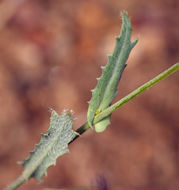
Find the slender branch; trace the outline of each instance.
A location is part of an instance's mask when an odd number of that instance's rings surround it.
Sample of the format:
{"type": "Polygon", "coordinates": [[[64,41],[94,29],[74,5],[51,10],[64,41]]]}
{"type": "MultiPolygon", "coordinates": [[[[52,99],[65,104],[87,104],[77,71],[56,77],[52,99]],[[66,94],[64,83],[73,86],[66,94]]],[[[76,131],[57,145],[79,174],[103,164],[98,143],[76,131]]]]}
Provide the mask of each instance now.
{"type": "Polygon", "coordinates": [[[79,137],[80,137],[80,135],[81,135],[90,128],[89,124],[87,123],[88,122],[84,123],[81,127],[76,130],[76,131],[79,135],[76,135],[73,140],[68,144],[70,144],[79,137]]]}
{"type": "MultiPolygon", "coordinates": [[[[132,99],[146,90],[150,88],[160,81],[166,78],[170,75],[177,71],[179,68],[179,62],[178,62],[160,74],[158,75],[154,78],[144,84],[135,90],[130,93],[126,96],[106,109],[102,112],[95,116],[95,118],[93,124],[95,124],[111,114],[113,112],[132,99]]],[[[90,128],[88,124],[89,123],[86,123],[82,125],[77,131],[80,135],[82,134],[90,128]]],[[[79,137],[80,136],[76,136],[70,143],[74,141],[75,139],[79,137]]]]}
{"type": "MultiPolygon", "coordinates": [[[[153,86],[160,81],[165,78],[177,71],[179,68],[179,62],[178,62],[154,78],[141,86],[114,104],[106,109],[102,112],[97,115],[96,116],[94,120],[93,124],[95,124],[111,114],[113,112],[126,103],[149,88],[153,86]]],[[[13,190],[15,189],[25,182],[25,179],[22,177],[24,176],[21,176],[9,186],[5,189],[8,190],[13,190]]],[[[77,132],[81,135],[82,134],[90,128],[90,127],[87,122],[84,124],[79,128],[78,128],[76,132],[77,132]]],[[[75,137],[69,144],[79,137],[79,135],[76,135],[75,137]]]]}
{"type": "Polygon", "coordinates": [[[162,72],[162,73],[158,75],[154,78],[144,84],[126,96],[117,102],[112,105],[96,116],[94,120],[94,124],[100,121],[123,105],[132,99],[146,90],[153,86],[157,83],[163,79],[167,78],[170,75],[175,72],[179,69],[179,62],[178,62],[166,70],[162,72]]]}

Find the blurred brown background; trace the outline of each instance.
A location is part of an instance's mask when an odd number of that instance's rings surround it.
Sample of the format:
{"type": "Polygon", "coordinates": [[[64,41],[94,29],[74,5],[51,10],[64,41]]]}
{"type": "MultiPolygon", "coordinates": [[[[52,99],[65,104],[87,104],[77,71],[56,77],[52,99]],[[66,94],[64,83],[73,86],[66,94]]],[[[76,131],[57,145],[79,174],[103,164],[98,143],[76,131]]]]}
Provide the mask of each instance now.
{"type": "MultiPolygon", "coordinates": [[[[15,163],[28,156],[28,152],[34,148],[34,144],[38,143],[40,139],[40,132],[47,132],[50,117],[49,108],[54,108],[59,114],[64,108],[73,110],[76,118],[74,128],[78,127],[85,122],[88,105],[91,95],[90,90],[96,86],[96,78],[102,74],[100,66],[107,63],[107,54],[112,52],[115,42],[115,36],[119,34],[121,23],[120,12],[125,9],[130,16],[133,28],[133,39],[138,36],[139,42],[133,50],[128,61],[128,65],[124,73],[119,86],[119,94],[114,101],[119,99],[137,87],[158,74],[173,64],[178,61],[179,43],[178,35],[179,31],[178,18],[179,4],[178,0],[153,0],[147,1],[131,0],[52,0],[0,0],[0,7],[0,190],[18,177],[23,169],[15,163]]],[[[178,83],[179,75],[176,73],[119,109],[112,115],[111,126],[103,133],[97,134],[90,130],[79,139],[70,145],[70,154],[66,154],[57,161],[56,167],[51,167],[48,171],[48,177],[44,177],[44,182],[40,184],[32,179],[18,189],[23,190],[39,190],[49,187],[53,188],[86,187],[102,190],[173,190],[179,189],[179,109],[178,102],[179,88],[178,83]]]]}

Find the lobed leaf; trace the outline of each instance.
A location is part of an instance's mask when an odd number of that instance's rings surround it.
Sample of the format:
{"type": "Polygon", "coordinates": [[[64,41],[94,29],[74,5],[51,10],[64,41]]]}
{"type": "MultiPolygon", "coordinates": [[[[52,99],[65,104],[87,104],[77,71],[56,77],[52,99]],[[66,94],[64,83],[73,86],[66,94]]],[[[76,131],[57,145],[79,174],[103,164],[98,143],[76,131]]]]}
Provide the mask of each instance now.
{"type": "MultiPolygon", "coordinates": [[[[108,58],[108,62],[106,66],[102,68],[102,76],[96,80],[98,80],[98,82],[96,87],[92,92],[92,97],[89,103],[89,106],[87,116],[88,123],[92,128],[94,117],[108,107],[112,102],[117,93],[117,86],[118,84],[125,67],[126,67],[126,62],[130,53],[132,49],[136,44],[138,40],[136,40],[132,42],[130,41],[132,30],[130,21],[127,14],[124,11],[122,14],[122,26],[120,34],[120,36],[116,37],[116,44],[115,48],[113,52],[108,58]]],[[[106,128],[110,123],[110,116],[107,117],[101,121],[95,124],[95,129],[97,132],[101,132],[105,130],[106,128]]]]}
{"type": "Polygon", "coordinates": [[[49,166],[57,164],[56,163],[57,158],[70,151],[68,149],[68,143],[78,134],[72,130],[73,120],[71,113],[69,111],[65,111],[60,115],[59,115],[53,110],[51,110],[50,125],[50,126],[47,133],[43,134],[40,143],[36,145],[34,150],[30,152],[30,156],[24,160],[21,164],[24,166],[24,170],[22,174],[22,177],[27,180],[28,178],[33,177],[39,181],[41,181],[42,176],[45,174],[49,166]]]}

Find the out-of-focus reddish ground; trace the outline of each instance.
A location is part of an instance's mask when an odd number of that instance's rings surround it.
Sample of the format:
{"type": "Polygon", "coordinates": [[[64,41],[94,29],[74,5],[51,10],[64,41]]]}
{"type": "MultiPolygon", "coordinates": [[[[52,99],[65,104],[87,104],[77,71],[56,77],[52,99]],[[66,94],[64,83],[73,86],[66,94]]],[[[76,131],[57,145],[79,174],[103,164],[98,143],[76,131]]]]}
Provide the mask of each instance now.
{"type": "MultiPolygon", "coordinates": [[[[23,169],[15,163],[28,156],[28,152],[34,148],[34,144],[39,142],[41,132],[47,132],[50,114],[49,107],[60,113],[64,108],[74,110],[76,119],[74,128],[78,127],[86,121],[87,103],[91,97],[91,90],[96,86],[96,78],[102,74],[100,66],[107,63],[107,54],[112,52],[115,42],[115,36],[119,34],[121,23],[120,12],[125,9],[131,18],[133,29],[133,39],[138,36],[139,42],[132,52],[128,61],[128,65],[124,73],[119,86],[119,94],[115,100],[119,99],[176,62],[178,58],[179,46],[179,31],[178,18],[179,4],[177,0],[153,0],[147,1],[131,0],[79,0],[75,1],[69,0],[40,0],[32,1],[25,0],[17,1],[9,0],[0,2],[0,190],[18,177],[23,169]]],[[[70,145],[70,154],[66,154],[57,161],[56,167],[51,167],[48,171],[48,177],[44,177],[44,182],[40,184],[33,179],[27,182],[18,189],[23,190],[41,190],[47,187],[56,188],[83,187],[95,187],[99,190],[173,190],[179,189],[179,88],[178,84],[179,78],[179,72],[171,76],[119,109],[112,115],[110,127],[103,133],[97,134],[90,130],[76,141],[70,145]]]]}

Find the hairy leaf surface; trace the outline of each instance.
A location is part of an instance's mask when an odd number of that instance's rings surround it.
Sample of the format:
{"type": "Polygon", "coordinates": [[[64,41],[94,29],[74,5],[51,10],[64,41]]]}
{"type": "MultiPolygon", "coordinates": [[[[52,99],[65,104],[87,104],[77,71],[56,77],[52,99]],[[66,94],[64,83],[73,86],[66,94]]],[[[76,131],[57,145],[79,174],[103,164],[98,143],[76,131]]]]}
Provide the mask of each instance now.
{"type": "MultiPolygon", "coordinates": [[[[124,11],[122,14],[122,26],[121,30],[120,35],[119,37],[116,37],[116,44],[115,48],[113,52],[108,58],[108,64],[104,67],[102,67],[102,76],[96,80],[98,80],[98,82],[96,87],[92,92],[92,97],[89,103],[89,106],[87,115],[87,119],[90,126],[91,128],[93,124],[94,117],[108,107],[112,102],[117,93],[117,86],[118,84],[125,67],[126,67],[126,62],[130,53],[130,52],[137,42],[137,40],[136,40],[132,42],[130,41],[132,30],[131,26],[130,21],[127,14],[124,11]]],[[[95,131],[100,132],[104,131],[109,124],[110,122],[110,116],[95,124],[95,131]]]]}
{"type": "Polygon", "coordinates": [[[72,130],[73,120],[71,113],[69,111],[65,111],[60,115],[59,115],[53,110],[51,110],[50,124],[50,128],[49,128],[47,133],[43,134],[40,143],[36,145],[34,150],[30,152],[30,156],[24,160],[21,164],[24,166],[24,170],[22,174],[22,175],[26,180],[31,177],[35,178],[39,181],[41,181],[42,176],[45,174],[48,167],[56,164],[56,159],[62,155],[70,151],[68,149],[68,143],[78,134],[72,130]]]}

